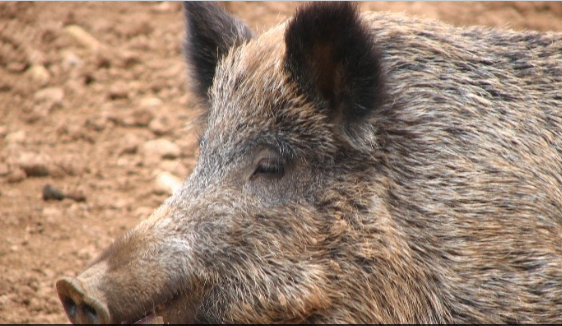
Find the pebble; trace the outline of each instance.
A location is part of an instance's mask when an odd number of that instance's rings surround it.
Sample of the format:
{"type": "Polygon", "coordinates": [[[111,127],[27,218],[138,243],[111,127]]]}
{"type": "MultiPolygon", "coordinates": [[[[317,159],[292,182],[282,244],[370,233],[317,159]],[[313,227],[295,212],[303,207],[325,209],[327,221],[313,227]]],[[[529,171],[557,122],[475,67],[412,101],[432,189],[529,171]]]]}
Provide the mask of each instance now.
{"type": "Polygon", "coordinates": [[[119,154],[135,154],[137,151],[143,140],[141,138],[134,134],[126,134],[123,138],[120,143],[121,145],[119,152],[119,154]]]}
{"type": "Polygon", "coordinates": [[[10,170],[8,164],[0,162],[0,176],[7,176],[10,172],[10,170]]]}
{"type": "Polygon", "coordinates": [[[83,128],[84,127],[80,124],[77,123],[73,124],[69,124],[68,126],[62,127],[61,132],[69,135],[71,139],[76,140],[84,139],[88,139],[88,136],[86,132],[87,130],[83,128]]]}
{"type": "Polygon", "coordinates": [[[86,169],[83,164],[84,160],[72,154],[58,154],[55,160],[55,164],[57,169],[65,175],[75,176],[76,175],[80,175],[84,173],[86,169]]]}
{"type": "MultiPolygon", "coordinates": [[[[58,207],[54,206],[47,206],[42,209],[42,214],[47,218],[54,218],[62,216],[62,212],[58,207]]],[[[50,199],[45,199],[45,188],[51,185],[45,185],[43,189],[42,195],[44,200],[48,200],[50,199]]],[[[51,188],[57,191],[59,191],[54,188],[51,188]]],[[[55,199],[58,200],[60,199],[55,199]]]]}
{"type": "Polygon", "coordinates": [[[142,151],[145,157],[151,158],[155,158],[174,159],[179,157],[181,153],[179,146],[164,138],[160,138],[158,139],[152,140],[145,142],[142,146],[142,151]]]}
{"type": "Polygon", "coordinates": [[[5,125],[0,125],[0,138],[1,138],[7,135],[8,133],[8,127],[5,125]]]}
{"type": "Polygon", "coordinates": [[[105,51],[102,51],[96,52],[94,61],[97,68],[109,68],[114,65],[115,61],[119,59],[116,56],[113,52],[109,52],[104,50],[105,51]]]}
{"type": "Polygon", "coordinates": [[[81,27],[77,25],[70,25],[65,28],[65,30],[68,34],[78,43],[92,51],[96,52],[101,49],[101,44],[98,40],[85,30],[81,27]]]}
{"type": "Polygon", "coordinates": [[[128,88],[126,83],[122,81],[118,81],[111,85],[108,94],[108,98],[113,100],[120,99],[128,98],[128,88]]]}
{"type": "Polygon", "coordinates": [[[28,61],[33,65],[44,65],[47,63],[47,59],[45,54],[41,51],[37,49],[33,48],[28,48],[27,51],[26,49],[28,61]]]}
{"type": "Polygon", "coordinates": [[[147,114],[140,112],[138,110],[133,112],[119,121],[120,124],[126,127],[146,127],[150,121],[150,119],[147,124],[147,120],[152,116],[152,113],[148,112],[146,112],[147,114]]]}
{"type": "Polygon", "coordinates": [[[132,21],[127,24],[123,24],[118,26],[114,29],[120,34],[126,38],[129,39],[142,35],[149,35],[153,31],[153,27],[150,21],[150,17],[146,17],[144,14],[137,13],[137,16],[135,16],[135,20],[132,21]]]}
{"type": "Polygon", "coordinates": [[[141,61],[139,56],[137,52],[131,51],[124,51],[119,53],[119,60],[118,64],[123,68],[130,68],[140,63],[141,61]]]}
{"type": "Polygon", "coordinates": [[[9,174],[7,178],[7,182],[12,183],[17,183],[23,181],[27,176],[24,170],[20,168],[16,168],[9,174]]]}
{"type": "Polygon", "coordinates": [[[172,174],[168,172],[161,172],[156,176],[154,192],[158,194],[165,194],[170,195],[174,192],[181,187],[182,181],[178,178],[172,174]]]}
{"type": "Polygon", "coordinates": [[[64,199],[64,195],[62,192],[51,185],[47,184],[43,187],[42,192],[42,196],[43,200],[47,201],[52,200],[56,200],[60,201],[64,199]]]}
{"type": "Polygon", "coordinates": [[[138,109],[140,110],[136,110],[132,113],[131,117],[134,122],[134,126],[144,127],[148,126],[151,121],[152,121],[154,117],[153,113],[147,110],[143,109],[138,109]]]}
{"type": "Polygon", "coordinates": [[[47,84],[50,80],[50,75],[48,71],[43,65],[39,64],[34,64],[28,69],[27,73],[33,81],[37,82],[38,83],[43,86],[47,84]]]}
{"type": "Polygon", "coordinates": [[[69,68],[82,66],[83,60],[77,55],[74,52],[68,51],[63,54],[63,66],[69,68]]]}
{"type": "Polygon", "coordinates": [[[15,132],[10,133],[5,136],[5,139],[8,144],[20,144],[25,142],[26,137],[26,133],[24,130],[20,130],[15,132]]]}
{"type": "Polygon", "coordinates": [[[148,125],[149,130],[158,136],[161,136],[171,131],[173,127],[169,118],[164,116],[160,117],[157,117],[153,119],[152,119],[148,125]]]}
{"type": "Polygon", "coordinates": [[[167,12],[172,10],[171,4],[168,2],[160,2],[153,7],[152,10],[156,12],[167,12]]]}
{"type": "Polygon", "coordinates": [[[75,191],[71,191],[66,193],[66,198],[72,199],[73,200],[77,202],[84,202],[86,201],[86,197],[82,190],[77,190],[75,191]]]}
{"type": "Polygon", "coordinates": [[[162,100],[156,97],[146,97],[148,98],[143,98],[140,102],[139,106],[142,108],[148,109],[159,108],[161,105],[162,107],[163,102],[162,100]]]}
{"type": "Polygon", "coordinates": [[[46,176],[53,170],[51,158],[45,154],[41,154],[30,152],[22,152],[17,159],[17,164],[20,168],[24,170],[27,176],[33,176],[37,177],[46,176]]]}
{"type": "Polygon", "coordinates": [[[46,88],[39,91],[35,93],[34,98],[35,100],[40,101],[45,101],[57,104],[62,102],[64,98],[64,91],[62,88],[56,87],[49,87],[51,88],[46,88]]]}
{"type": "Polygon", "coordinates": [[[85,121],[85,127],[90,128],[96,131],[102,131],[107,127],[108,123],[108,118],[104,116],[99,116],[94,118],[90,118],[85,121]]]}
{"type": "Polygon", "coordinates": [[[116,199],[116,200],[112,202],[109,204],[109,208],[118,210],[125,209],[129,206],[131,205],[130,200],[126,199],[116,199]]]}
{"type": "Polygon", "coordinates": [[[52,101],[45,101],[47,102],[42,102],[35,105],[30,113],[22,117],[26,122],[31,124],[49,115],[53,110],[56,106],[58,104],[52,101]]]}
{"type": "Polygon", "coordinates": [[[11,62],[6,65],[6,69],[11,72],[20,73],[27,68],[27,63],[23,62],[11,62]]]}

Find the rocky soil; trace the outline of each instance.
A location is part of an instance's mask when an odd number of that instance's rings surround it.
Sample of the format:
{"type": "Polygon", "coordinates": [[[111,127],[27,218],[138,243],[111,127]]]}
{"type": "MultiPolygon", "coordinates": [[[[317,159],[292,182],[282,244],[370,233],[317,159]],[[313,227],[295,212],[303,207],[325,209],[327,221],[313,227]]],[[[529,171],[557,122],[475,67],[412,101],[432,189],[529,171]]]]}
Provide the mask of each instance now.
{"type": "MultiPolygon", "coordinates": [[[[0,7],[0,323],[67,323],[53,284],[60,276],[73,276],[117,237],[149,215],[192,170],[197,160],[197,132],[188,125],[197,114],[197,106],[187,93],[188,85],[181,50],[184,26],[180,3],[138,2],[44,3],[1,2],[0,7]]],[[[562,31],[562,4],[549,2],[447,3],[361,3],[364,9],[397,11],[441,20],[457,25],[481,24],[505,28],[562,31]]],[[[292,2],[224,3],[228,10],[240,16],[256,31],[262,31],[287,18],[299,4],[292,2]]]]}

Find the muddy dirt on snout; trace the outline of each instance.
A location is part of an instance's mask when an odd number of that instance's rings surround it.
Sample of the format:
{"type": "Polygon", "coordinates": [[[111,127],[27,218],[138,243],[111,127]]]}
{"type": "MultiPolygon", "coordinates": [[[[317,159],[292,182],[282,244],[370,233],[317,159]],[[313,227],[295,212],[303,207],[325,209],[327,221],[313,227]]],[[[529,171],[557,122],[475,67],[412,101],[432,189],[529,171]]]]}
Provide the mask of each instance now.
{"type": "MultiPolygon", "coordinates": [[[[184,35],[184,23],[180,4],[164,2],[134,3],[3,3],[0,9],[0,323],[68,323],[55,291],[54,280],[79,272],[114,239],[149,215],[192,170],[197,158],[197,131],[184,127],[197,116],[195,101],[187,95],[187,80],[181,48],[184,35]]],[[[541,2],[527,3],[428,3],[410,2],[406,3],[361,3],[362,10],[389,10],[438,19],[461,26],[479,24],[506,28],[562,31],[562,4],[541,2]]],[[[291,16],[298,3],[224,3],[228,10],[239,16],[258,33],[291,16]]]]}

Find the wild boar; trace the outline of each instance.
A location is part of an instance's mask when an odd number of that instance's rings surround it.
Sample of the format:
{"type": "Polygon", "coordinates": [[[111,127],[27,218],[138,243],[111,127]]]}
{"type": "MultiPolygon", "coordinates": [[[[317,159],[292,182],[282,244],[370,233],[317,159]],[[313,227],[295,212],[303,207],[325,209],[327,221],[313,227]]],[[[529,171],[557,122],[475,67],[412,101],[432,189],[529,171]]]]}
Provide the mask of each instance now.
{"type": "Polygon", "coordinates": [[[186,3],[187,35],[185,50],[195,94],[204,106],[199,160],[191,176],[155,213],[112,245],[77,278],[65,278],[57,282],[59,296],[71,321],[77,323],[382,323],[562,323],[562,34],[504,31],[478,27],[464,28],[387,13],[361,13],[350,3],[312,3],[300,8],[292,19],[260,35],[213,3],[186,3]]]}

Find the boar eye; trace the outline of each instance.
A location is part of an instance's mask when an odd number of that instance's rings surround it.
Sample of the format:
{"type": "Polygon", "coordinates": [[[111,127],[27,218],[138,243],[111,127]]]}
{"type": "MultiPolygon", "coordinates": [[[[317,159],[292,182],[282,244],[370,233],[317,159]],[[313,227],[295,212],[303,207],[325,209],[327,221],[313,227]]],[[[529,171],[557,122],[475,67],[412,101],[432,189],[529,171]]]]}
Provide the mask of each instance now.
{"type": "Polygon", "coordinates": [[[263,158],[259,161],[255,170],[253,176],[261,176],[278,177],[282,177],[284,174],[284,166],[282,162],[278,159],[267,157],[269,158],[263,158]]]}

